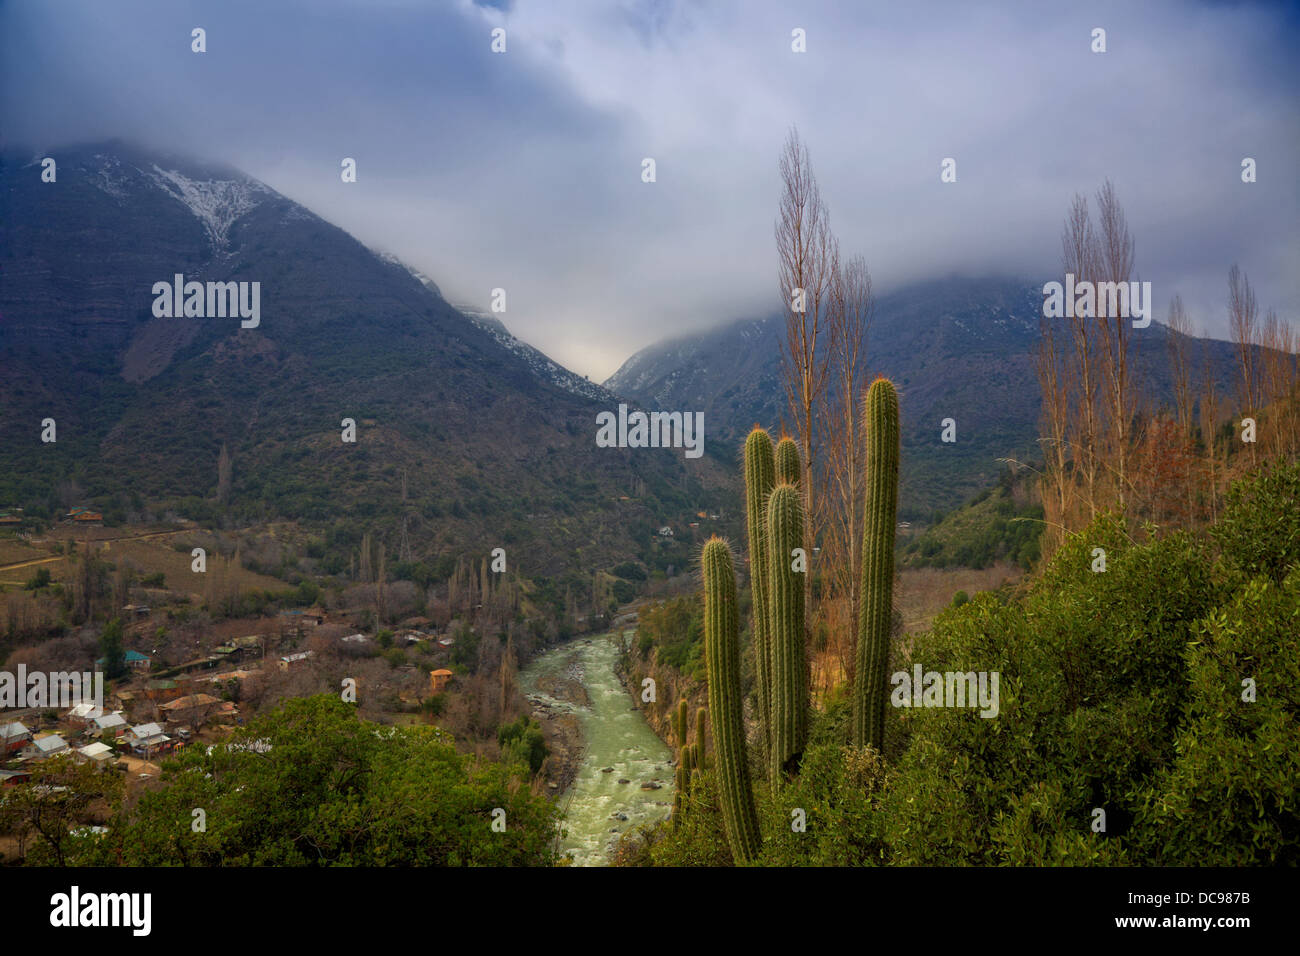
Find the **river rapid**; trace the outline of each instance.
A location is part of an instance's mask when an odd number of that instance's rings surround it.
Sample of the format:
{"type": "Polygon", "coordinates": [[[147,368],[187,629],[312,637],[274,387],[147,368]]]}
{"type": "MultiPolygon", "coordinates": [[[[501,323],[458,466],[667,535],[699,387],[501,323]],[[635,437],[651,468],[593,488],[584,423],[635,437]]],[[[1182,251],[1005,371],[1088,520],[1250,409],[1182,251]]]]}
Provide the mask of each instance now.
{"type": "Polygon", "coordinates": [[[520,672],[520,686],[533,704],[555,712],[571,713],[578,717],[585,749],[573,783],[558,800],[565,813],[562,853],[570,855],[574,866],[606,866],[609,853],[622,835],[640,825],[668,817],[673,797],[673,752],[650,728],[614,672],[622,640],[634,631],[589,638],[581,638],[541,655],[520,672]]]}

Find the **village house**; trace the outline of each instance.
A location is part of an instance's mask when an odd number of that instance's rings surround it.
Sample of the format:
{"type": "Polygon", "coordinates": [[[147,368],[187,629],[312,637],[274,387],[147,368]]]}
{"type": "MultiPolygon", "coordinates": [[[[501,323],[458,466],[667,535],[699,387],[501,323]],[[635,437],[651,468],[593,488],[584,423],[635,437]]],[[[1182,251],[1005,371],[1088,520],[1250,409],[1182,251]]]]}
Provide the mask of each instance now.
{"type": "Polygon", "coordinates": [[[0,726],[0,757],[4,757],[25,748],[31,740],[31,732],[20,722],[10,722],[0,726]]]}
{"type": "Polygon", "coordinates": [[[89,762],[101,766],[106,766],[116,760],[116,752],[110,747],[101,742],[95,742],[77,749],[75,756],[78,761],[84,763],[89,762]]]}
{"type": "Polygon", "coordinates": [[[0,787],[13,787],[25,782],[30,779],[30,771],[23,769],[16,770],[0,770],[0,787]]]}
{"type": "Polygon", "coordinates": [[[132,752],[138,755],[150,756],[169,752],[172,748],[172,739],[164,733],[161,726],[157,722],[153,722],[132,727],[126,735],[125,741],[132,752]]]}
{"type": "Polygon", "coordinates": [[[32,758],[43,759],[69,751],[69,745],[59,734],[50,734],[32,740],[30,744],[24,751],[24,755],[32,758]]]}
{"type": "Polygon", "coordinates": [[[279,666],[281,670],[287,670],[304,663],[314,656],[314,652],[310,650],[302,652],[300,652],[280,657],[279,666]]]}
{"type": "Polygon", "coordinates": [[[63,715],[63,719],[74,728],[85,730],[90,726],[97,717],[102,715],[102,710],[92,702],[83,702],[74,706],[63,715]]]}
{"type": "Polygon", "coordinates": [[[213,713],[215,708],[222,703],[219,699],[208,694],[201,693],[184,696],[163,705],[159,708],[166,712],[169,720],[176,721],[201,722],[213,713]]]}
{"type": "Polygon", "coordinates": [[[363,645],[369,642],[369,638],[365,634],[359,633],[352,634],[342,638],[342,642],[345,643],[357,645],[363,645]]]}
{"type": "MultiPolygon", "coordinates": [[[[151,662],[151,657],[133,650],[126,650],[124,656],[124,662],[127,668],[140,672],[148,672],[151,662]]],[[[106,663],[106,658],[100,658],[95,661],[95,667],[101,671],[104,667],[106,663]]]]}
{"type": "Polygon", "coordinates": [[[443,690],[453,675],[453,672],[447,669],[438,669],[430,672],[430,684],[432,694],[438,694],[443,690]]]}
{"type": "Polygon", "coordinates": [[[97,735],[110,732],[114,737],[121,737],[127,730],[127,723],[121,712],[113,712],[93,719],[89,731],[97,735]]]}

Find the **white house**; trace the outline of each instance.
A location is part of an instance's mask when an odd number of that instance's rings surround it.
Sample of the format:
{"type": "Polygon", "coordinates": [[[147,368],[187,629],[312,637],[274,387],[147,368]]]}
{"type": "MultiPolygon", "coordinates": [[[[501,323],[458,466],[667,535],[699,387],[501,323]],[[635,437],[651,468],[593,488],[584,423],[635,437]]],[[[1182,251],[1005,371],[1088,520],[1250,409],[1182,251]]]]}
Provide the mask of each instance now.
{"type": "Polygon", "coordinates": [[[110,762],[116,757],[112,748],[100,742],[95,742],[86,746],[77,748],[78,759],[95,763],[100,765],[104,765],[110,762]]]}
{"type": "Polygon", "coordinates": [[[56,734],[51,734],[32,741],[28,751],[30,755],[43,758],[53,756],[68,751],[69,745],[62,737],[56,734]]]}

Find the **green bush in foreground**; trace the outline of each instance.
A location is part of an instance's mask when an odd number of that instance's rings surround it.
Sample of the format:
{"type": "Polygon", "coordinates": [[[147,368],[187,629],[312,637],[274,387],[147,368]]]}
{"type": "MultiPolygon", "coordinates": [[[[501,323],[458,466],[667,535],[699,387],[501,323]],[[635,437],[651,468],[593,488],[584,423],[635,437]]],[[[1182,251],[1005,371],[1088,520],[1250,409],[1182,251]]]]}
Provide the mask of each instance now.
{"type": "MultiPolygon", "coordinates": [[[[1007,604],[986,593],[943,611],[894,666],[900,671],[998,672],[998,716],[982,718],[978,708],[886,708],[886,764],[875,749],[849,747],[850,728],[842,699],[814,716],[799,774],[776,791],[760,781],[756,793],[764,842],[756,863],[774,865],[1299,865],[1300,854],[1300,516],[1293,505],[1300,464],[1252,475],[1234,489],[1218,525],[1202,536],[1180,533],[1142,543],[1131,541],[1123,520],[1108,514],[1067,542],[1019,600],[1007,604]],[[1106,551],[1106,571],[1092,571],[1096,547],[1106,551]],[[793,826],[797,809],[807,829],[793,826]]],[[[624,862],[661,865],[717,864],[707,813],[697,813],[690,827],[653,829],[625,842],[624,862]]],[[[699,802],[711,793],[706,786],[691,794],[699,802]]]]}

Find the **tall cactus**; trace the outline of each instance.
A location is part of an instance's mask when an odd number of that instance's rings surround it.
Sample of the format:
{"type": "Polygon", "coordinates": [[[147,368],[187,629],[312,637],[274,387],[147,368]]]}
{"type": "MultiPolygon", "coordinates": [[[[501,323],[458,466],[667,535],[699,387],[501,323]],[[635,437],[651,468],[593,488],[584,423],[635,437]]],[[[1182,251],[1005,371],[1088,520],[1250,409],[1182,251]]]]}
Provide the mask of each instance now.
{"type": "Polygon", "coordinates": [[[687,744],[688,731],[689,725],[688,719],[689,713],[688,703],[685,698],[679,700],[677,712],[674,722],[674,727],[679,747],[684,750],[687,744]]]}
{"type": "Polygon", "coordinates": [[[805,649],[805,607],[804,572],[795,571],[793,550],[803,547],[803,509],[798,488],[787,482],[776,486],[769,497],[768,512],[770,634],[772,645],[773,719],[773,742],[769,756],[769,778],[774,788],[780,785],[783,774],[793,772],[797,767],[806,743],[808,695],[805,649]]]}
{"type": "Polygon", "coordinates": [[[893,383],[882,377],[873,382],[866,397],[863,410],[866,439],[865,475],[866,487],[862,549],[862,576],[853,709],[853,740],[857,746],[869,744],[879,750],[883,746],[885,707],[888,696],[888,664],[893,605],[894,549],[896,528],[900,438],[898,397],[893,383]]]}
{"type": "Polygon", "coordinates": [[[730,549],[726,542],[715,536],[705,544],[702,555],[704,590],[704,626],[709,705],[713,726],[716,773],[725,829],[734,860],[738,863],[749,862],[757,856],[761,843],[757,813],[750,779],[740,689],[739,627],[734,568],[730,549]]]}
{"type": "Polygon", "coordinates": [[[705,708],[701,707],[696,710],[695,738],[696,756],[698,765],[701,769],[705,769],[707,765],[707,759],[705,713],[705,708]]]}
{"type": "Polygon", "coordinates": [[[787,483],[798,487],[801,477],[801,469],[800,456],[797,442],[791,436],[783,436],[776,445],[775,454],[775,483],[787,483]]]}
{"type": "Polygon", "coordinates": [[[758,714],[765,747],[769,752],[771,745],[771,645],[768,621],[768,557],[766,507],[768,497],[774,484],[775,467],[773,446],[768,432],[756,425],[746,440],[744,451],[744,470],[753,616],[752,630],[757,682],[758,714]]]}

